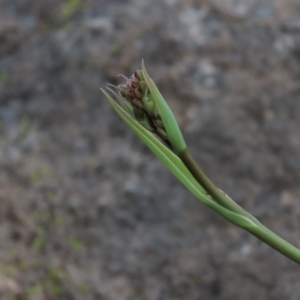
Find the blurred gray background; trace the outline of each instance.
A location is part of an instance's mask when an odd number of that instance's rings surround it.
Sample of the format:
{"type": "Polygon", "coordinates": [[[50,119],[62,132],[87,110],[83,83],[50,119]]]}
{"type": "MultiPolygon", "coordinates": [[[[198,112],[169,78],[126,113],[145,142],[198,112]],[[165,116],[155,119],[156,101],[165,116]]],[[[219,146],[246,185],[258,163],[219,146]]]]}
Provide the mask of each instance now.
{"type": "Polygon", "coordinates": [[[298,266],[246,232],[230,224],[195,199],[133,134],[113,112],[98,89],[108,82],[116,84],[123,82],[117,75],[121,73],[129,76],[140,66],[141,58],[145,59],[148,70],[174,111],[192,153],[205,171],[218,186],[270,228],[296,246],[300,247],[300,39],[300,4],[299,0],[88,0],[0,0],[0,298],[6,300],[95,300],[158,300],[255,299],[259,300],[300,299],[300,270],[298,266]]]}

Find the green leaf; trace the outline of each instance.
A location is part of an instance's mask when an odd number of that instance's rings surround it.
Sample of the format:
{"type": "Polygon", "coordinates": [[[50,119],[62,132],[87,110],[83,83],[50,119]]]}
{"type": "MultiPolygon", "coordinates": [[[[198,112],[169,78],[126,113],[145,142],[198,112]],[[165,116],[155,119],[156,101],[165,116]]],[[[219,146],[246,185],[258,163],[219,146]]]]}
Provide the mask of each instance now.
{"type": "Polygon", "coordinates": [[[125,100],[111,89],[109,87],[108,89],[112,94],[113,92],[113,94],[120,103],[125,110],[133,117],[133,115],[134,115],[132,106],[125,100]]]}
{"type": "Polygon", "coordinates": [[[176,154],[179,154],[186,150],[186,145],[176,120],[171,110],[161,94],[151,78],[150,77],[147,72],[143,60],[142,62],[142,69],[143,75],[149,89],[158,109],[160,117],[161,117],[167,133],[168,138],[176,154]]]}
{"type": "Polygon", "coordinates": [[[129,127],[149,148],[175,176],[192,194],[208,206],[217,212],[232,223],[246,229],[252,229],[258,226],[251,220],[234,212],[233,212],[221,206],[208,196],[205,191],[188,170],[180,159],[152,134],[144,128],[134,119],[120,106],[114,101],[108,93],[101,89],[107,99],[115,111],[129,127]]]}

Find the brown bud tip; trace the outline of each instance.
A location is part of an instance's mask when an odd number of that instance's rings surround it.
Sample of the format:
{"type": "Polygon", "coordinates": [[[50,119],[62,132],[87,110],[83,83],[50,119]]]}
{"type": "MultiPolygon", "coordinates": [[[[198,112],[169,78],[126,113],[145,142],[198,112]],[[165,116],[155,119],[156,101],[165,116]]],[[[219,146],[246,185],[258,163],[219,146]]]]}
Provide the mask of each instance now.
{"type": "Polygon", "coordinates": [[[142,95],[138,88],[137,87],[134,91],[134,93],[137,98],[141,98],[142,96],[142,95]]]}
{"type": "Polygon", "coordinates": [[[128,90],[125,94],[125,98],[129,101],[131,102],[133,98],[134,94],[133,96],[132,93],[129,91],[128,90]]]}
{"type": "Polygon", "coordinates": [[[140,100],[140,99],[135,98],[132,100],[132,104],[137,107],[140,108],[144,107],[143,106],[141,101],[140,100]]]}
{"type": "Polygon", "coordinates": [[[128,81],[127,80],[127,85],[129,89],[134,89],[138,87],[139,87],[139,82],[137,78],[133,76],[132,75],[128,81]]]}

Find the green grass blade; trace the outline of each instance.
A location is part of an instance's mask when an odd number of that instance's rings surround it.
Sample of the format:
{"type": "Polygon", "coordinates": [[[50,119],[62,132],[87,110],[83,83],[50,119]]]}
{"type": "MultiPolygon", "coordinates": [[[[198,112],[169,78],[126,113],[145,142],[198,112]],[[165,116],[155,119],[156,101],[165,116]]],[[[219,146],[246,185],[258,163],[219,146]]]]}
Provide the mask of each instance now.
{"type": "Polygon", "coordinates": [[[181,160],[152,134],[144,128],[134,119],[120,106],[112,99],[108,93],[101,89],[107,99],[115,111],[130,128],[149,148],[162,162],[172,173],[193,195],[234,224],[243,228],[248,229],[258,227],[252,220],[233,212],[223,207],[211,199],[185,166],[181,160]]]}
{"type": "Polygon", "coordinates": [[[153,81],[148,74],[145,67],[144,61],[142,61],[142,70],[144,78],[150,90],[151,94],[153,98],[156,103],[159,113],[160,117],[161,117],[167,133],[168,138],[171,143],[174,150],[176,154],[180,154],[182,152],[186,149],[186,145],[176,120],[171,110],[161,94],[156,86],[153,81]]]}
{"type": "Polygon", "coordinates": [[[131,105],[119,95],[111,89],[109,87],[108,89],[112,94],[113,92],[113,94],[120,103],[123,108],[133,117],[134,113],[133,115],[133,109],[131,105]]]}

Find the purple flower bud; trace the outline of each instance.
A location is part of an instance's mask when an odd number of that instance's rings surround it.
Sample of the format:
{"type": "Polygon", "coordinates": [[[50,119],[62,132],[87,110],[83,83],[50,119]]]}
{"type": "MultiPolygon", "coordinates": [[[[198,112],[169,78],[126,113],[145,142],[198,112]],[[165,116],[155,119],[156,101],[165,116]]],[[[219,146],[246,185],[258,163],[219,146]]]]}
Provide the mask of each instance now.
{"type": "Polygon", "coordinates": [[[133,94],[129,91],[128,90],[125,94],[125,98],[129,101],[131,102],[134,97],[134,95],[131,95],[133,94]]]}
{"type": "Polygon", "coordinates": [[[141,98],[142,96],[142,95],[138,88],[137,87],[134,91],[134,93],[137,98],[141,98]]]}
{"type": "Polygon", "coordinates": [[[140,108],[144,107],[143,106],[141,101],[140,100],[140,99],[135,98],[132,100],[132,104],[137,107],[140,108]]]}
{"type": "Polygon", "coordinates": [[[129,89],[134,89],[139,87],[139,82],[137,78],[133,76],[132,75],[128,81],[127,80],[127,85],[129,89]]]}

